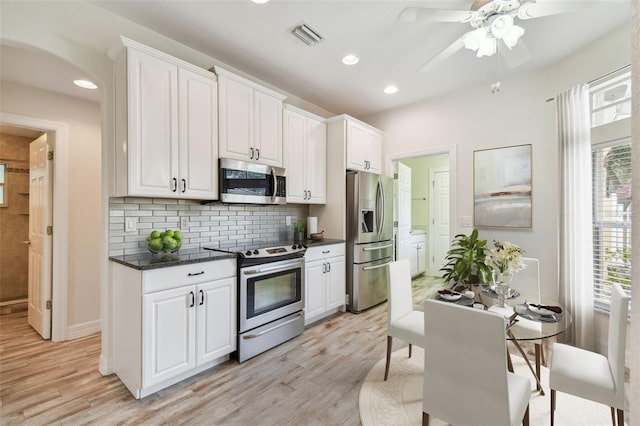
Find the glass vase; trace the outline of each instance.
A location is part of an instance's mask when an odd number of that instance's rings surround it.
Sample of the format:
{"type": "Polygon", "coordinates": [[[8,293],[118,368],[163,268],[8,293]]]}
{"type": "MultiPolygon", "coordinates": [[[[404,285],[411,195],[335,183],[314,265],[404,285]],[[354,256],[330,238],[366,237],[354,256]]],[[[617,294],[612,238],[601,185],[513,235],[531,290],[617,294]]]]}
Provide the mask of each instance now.
{"type": "Polygon", "coordinates": [[[492,274],[495,286],[495,290],[498,297],[498,307],[508,307],[506,300],[510,291],[510,287],[512,276],[512,274],[508,273],[497,272],[497,273],[492,274]]]}

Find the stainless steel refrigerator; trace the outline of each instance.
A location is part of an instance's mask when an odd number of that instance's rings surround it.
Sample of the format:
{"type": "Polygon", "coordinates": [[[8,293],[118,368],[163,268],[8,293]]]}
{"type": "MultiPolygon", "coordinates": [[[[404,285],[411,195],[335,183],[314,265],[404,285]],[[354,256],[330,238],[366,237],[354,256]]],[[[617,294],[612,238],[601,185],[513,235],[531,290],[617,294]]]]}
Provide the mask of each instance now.
{"type": "Polygon", "coordinates": [[[393,178],[366,172],[348,171],[347,176],[347,221],[346,225],[347,239],[347,278],[348,310],[357,313],[387,300],[387,266],[393,259],[393,178]]]}

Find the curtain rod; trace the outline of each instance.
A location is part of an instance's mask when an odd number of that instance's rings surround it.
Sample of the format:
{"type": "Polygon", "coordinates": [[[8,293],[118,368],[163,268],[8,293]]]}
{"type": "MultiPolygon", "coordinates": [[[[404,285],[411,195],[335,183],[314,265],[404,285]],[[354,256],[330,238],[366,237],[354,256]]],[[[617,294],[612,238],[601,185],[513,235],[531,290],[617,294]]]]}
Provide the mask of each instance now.
{"type": "MultiPolygon", "coordinates": [[[[627,68],[630,68],[631,64],[629,64],[607,73],[588,82],[586,84],[590,85],[613,74],[617,73],[627,68]]],[[[555,100],[555,97],[552,97],[545,100],[547,103],[555,100]]]]}

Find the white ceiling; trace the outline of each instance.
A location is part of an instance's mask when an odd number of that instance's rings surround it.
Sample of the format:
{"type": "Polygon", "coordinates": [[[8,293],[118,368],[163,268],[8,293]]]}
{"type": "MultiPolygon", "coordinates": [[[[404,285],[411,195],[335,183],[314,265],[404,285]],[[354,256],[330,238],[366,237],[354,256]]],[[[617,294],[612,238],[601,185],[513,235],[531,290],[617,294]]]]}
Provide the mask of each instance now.
{"type": "MultiPolygon", "coordinates": [[[[509,70],[494,58],[476,58],[474,52],[463,50],[427,74],[416,71],[427,61],[471,28],[467,24],[398,21],[397,17],[406,6],[424,6],[468,10],[473,0],[374,1],[274,0],[262,5],[245,0],[188,1],[167,0],[163,1],[128,0],[124,1],[91,1],[96,5],[184,44],[272,85],[334,113],[346,113],[359,117],[408,104],[436,95],[485,82],[489,91],[490,83],[514,73],[537,68],[556,61],[630,20],[630,0],[536,0],[550,2],[581,2],[591,6],[581,11],[518,22],[526,31],[523,38],[533,58],[514,70],[509,70]],[[309,47],[293,36],[289,30],[304,21],[327,38],[317,46],[309,47]],[[339,61],[347,53],[357,54],[361,61],[351,68],[339,61]],[[399,92],[387,96],[382,90],[389,84],[397,85],[399,92]]],[[[75,88],[70,81],[81,76],[78,70],[46,54],[0,45],[1,79],[35,86],[93,100],[99,99],[99,93],[75,88]]]]}

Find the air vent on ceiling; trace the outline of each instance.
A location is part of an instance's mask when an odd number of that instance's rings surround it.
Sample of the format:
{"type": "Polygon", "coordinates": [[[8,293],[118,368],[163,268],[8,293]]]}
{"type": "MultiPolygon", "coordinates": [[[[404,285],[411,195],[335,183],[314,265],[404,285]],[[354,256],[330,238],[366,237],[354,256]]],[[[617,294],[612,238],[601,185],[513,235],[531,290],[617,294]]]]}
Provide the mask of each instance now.
{"type": "Polygon", "coordinates": [[[292,31],[292,33],[306,44],[310,46],[314,46],[324,40],[324,38],[317,31],[306,24],[302,22],[302,24],[296,26],[292,31]]]}

